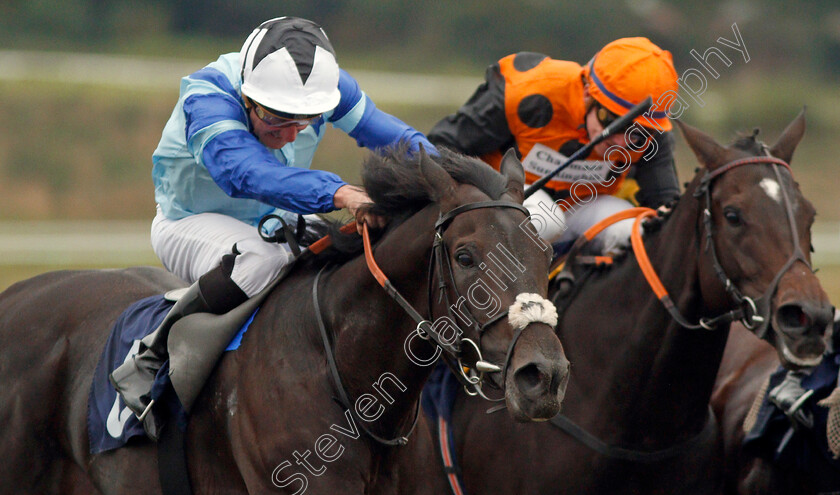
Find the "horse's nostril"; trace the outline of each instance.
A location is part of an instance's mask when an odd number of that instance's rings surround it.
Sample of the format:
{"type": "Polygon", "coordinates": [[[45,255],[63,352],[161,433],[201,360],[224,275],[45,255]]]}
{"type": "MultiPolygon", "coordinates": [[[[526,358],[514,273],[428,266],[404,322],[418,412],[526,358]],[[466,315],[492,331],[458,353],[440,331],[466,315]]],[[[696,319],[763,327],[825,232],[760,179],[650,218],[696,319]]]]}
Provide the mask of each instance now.
{"type": "Polygon", "coordinates": [[[808,316],[799,305],[784,305],[777,310],[776,317],[780,327],[788,331],[808,328],[810,325],[810,320],[808,316]]]}
{"type": "Polygon", "coordinates": [[[522,392],[527,393],[543,390],[543,375],[535,363],[531,363],[518,369],[515,373],[514,378],[517,386],[522,392]]]}

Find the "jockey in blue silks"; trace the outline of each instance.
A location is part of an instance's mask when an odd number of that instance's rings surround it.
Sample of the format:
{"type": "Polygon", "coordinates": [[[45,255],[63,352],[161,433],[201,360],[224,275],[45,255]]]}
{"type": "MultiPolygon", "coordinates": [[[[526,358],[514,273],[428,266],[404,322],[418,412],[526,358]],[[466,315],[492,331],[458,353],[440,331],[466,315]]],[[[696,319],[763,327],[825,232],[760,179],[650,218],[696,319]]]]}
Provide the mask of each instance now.
{"type": "Polygon", "coordinates": [[[360,145],[372,150],[405,141],[413,149],[435,150],[421,133],[394,117],[378,110],[353,77],[338,67],[332,46],[322,28],[309,20],[285,16],[264,22],[249,35],[240,52],[222,55],[218,60],[182,79],[179,98],[152,158],[157,214],[151,226],[152,247],[166,269],[193,284],[154,332],[141,341],[140,352],[113,372],[110,379],[128,407],[141,417],[150,409],[149,389],[167,354],[166,342],[171,325],[183,316],[197,312],[226,313],[266,287],[294,257],[288,244],[265,243],[256,227],[264,216],[274,213],[288,222],[297,216],[347,208],[357,219],[375,227],[384,225],[384,219],[359,209],[371,200],[362,189],[346,184],[337,174],[308,169],[329,123],[347,133],[360,145]]]}

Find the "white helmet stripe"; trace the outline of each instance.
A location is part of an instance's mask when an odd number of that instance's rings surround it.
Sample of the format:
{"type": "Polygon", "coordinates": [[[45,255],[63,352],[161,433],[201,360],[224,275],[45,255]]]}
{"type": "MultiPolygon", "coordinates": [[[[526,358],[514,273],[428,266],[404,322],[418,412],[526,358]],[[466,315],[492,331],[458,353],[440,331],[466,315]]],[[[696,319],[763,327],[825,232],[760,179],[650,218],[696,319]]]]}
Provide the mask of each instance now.
{"type": "Polygon", "coordinates": [[[253,60],[255,51],[252,47],[259,44],[265,35],[266,29],[256,28],[249,36],[246,40],[243,46],[243,49],[240,53],[240,59],[242,63],[242,80],[247,80],[253,70],[253,60]]]}
{"type": "Polygon", "coordinates": [[[308,20],[291,17],[285,17],[265,22],[248,37],[239,55],[242,65],[242,93],[263,106],[283,113],[299,115],[315,115],[334,109],[341,97],[338,87],[339,70],[332,47],[324,31],[316,24],[308,20]]]}

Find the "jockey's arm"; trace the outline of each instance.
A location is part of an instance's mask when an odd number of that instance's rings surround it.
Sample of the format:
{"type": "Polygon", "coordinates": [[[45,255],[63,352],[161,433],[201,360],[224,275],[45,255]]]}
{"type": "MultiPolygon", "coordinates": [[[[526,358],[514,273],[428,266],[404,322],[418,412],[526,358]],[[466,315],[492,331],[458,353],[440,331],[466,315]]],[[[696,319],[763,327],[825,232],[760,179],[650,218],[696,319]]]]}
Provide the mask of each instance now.
{"type": "Polygon", "coordinates": [[[636,199],[641,206],[656,208],[676,201],[680,195],[680,189],[673,156],[674,140],[671,131],[653,137],[657,140],[658,148],[656,154],[648,159],[642,158],[636,164],[635,178],[639,186],[639,190],[636,194],[636,199]]]}
{"type": "Polygon", "coordinates": [[[493,64],[487,69],[484,83],[480,85],[466,103],[454,113],[445,117],[434,126],[428,134],[429,140],[437,146],[444,146],[461,153],[473,156],[480,156],[497,151],[503,151],[514,145],[514,138],[506,121],[504,95],[504,79],[500,72],[498,64],[493,64]]]}

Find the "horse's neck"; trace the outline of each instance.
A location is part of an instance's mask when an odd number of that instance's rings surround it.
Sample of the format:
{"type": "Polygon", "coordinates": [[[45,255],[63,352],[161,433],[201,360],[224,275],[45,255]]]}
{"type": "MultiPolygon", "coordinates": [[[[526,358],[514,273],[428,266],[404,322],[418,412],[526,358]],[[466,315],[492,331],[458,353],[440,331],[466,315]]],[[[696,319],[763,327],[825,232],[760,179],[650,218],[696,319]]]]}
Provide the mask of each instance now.
{"type": "MultiPolygon", "coordinates": [[[[651,343],[648,348],[650,371],[643,384],[640,396],[652,424],[675,424],[672,414],[680,414],[682,422],[689,424],[698,421],[705,421],[709,402],[728,334],[728,327],[711,330],[686,328],[677,323],[658,301],[651,288],[644,287],[653,303],[634,329],[644,339],[649,338],[651,343]],[[664,403],[670,403],[670,409],[661,407],[664,403]]],[[[648,250],[651,262],[681,315],[691,324],[697,324],[701,316],[712,316],[709,309],[718,306],[720,297],[711,302],[701,289],[699,268],[701,257],[708,255],[699,236],[705,235],[699,227],[700,205],[689,195],[682,200],[682,211],[674,211],[674,218],[669,219],[658,236],[649,243],[648,250]]]]}
{"type": "MultiPolygon", "coordinates": [[[[381,405],[385,411],[369,425],[373,431],[386,437],[397,432],[404,433],[407,428],[406,422],[412,420],[422,387],[431,371],[432,366],[422,367],[411,362],[404,349],[405,341],[417,325],[375,280],[368,269],[362,256],[335,271],[325,282],[323,309],[327,326],[336,334],[335,355],[340,374],[354,407],[361,408],[369,407],[368,417],[375,416],[381,405]]],[[[416,310],[425,315],[427,311],[427,268],[433,237],[434,216],[425,211],[412,217],[386,236],[375,248],[375,260],[392,283],[416,310]]],[[[427,343],[417,343],[419,351],[432,355],[433,349],[422,349],[427,343]]]]}
{"type": "MultiPolygon", "coordinates": [[[[687,329],[678,325],[666,311],[641,273],[635,260],[628,259],[608,273],[586,284],[570,308],[569,316],[561,324],[564,330],[561,338],[576,369],[572,379],[580,378],[581,394],[589,390],[587,400],[594,400],[604,407],[599,411],[611,411],[616,416],[604,420],[614,422],[606,431],[622,429],[625,442],[667,444],[680,436],[684,429],[691,429],[704,420],[710,395],[725,343],[725,332],[687,329]],[[583,326],[586,330],[576,330],[575,326],[583,326]]],[[[696,226],[698,211],[697,202],[689,196],[684,198],[659,232],[651,236],[645,244],[653,266],[681,313],[692,323],[704,312],[704,302],[699,290],[697,259],[701,254],[696,226]]]]}

